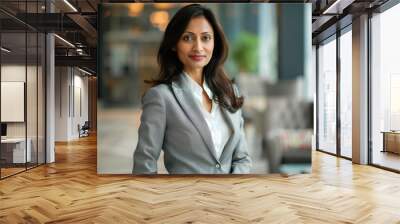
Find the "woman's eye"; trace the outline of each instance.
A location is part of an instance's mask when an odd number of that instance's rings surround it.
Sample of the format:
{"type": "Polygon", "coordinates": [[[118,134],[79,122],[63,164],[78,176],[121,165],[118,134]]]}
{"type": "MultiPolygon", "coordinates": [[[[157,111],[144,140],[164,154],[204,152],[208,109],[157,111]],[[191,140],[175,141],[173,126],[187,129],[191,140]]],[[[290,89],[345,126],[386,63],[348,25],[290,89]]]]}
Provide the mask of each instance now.
{"type": "Polygon", "coordinates": [[[202,39],[203,41],[207,41],[211,40],[211,36],[203,36],[202,39]]]}
{"type": "Polygon", "coordinates": [[[188,36],[184,36],[183,39],[185,41],[191,41],[193,38],[191,36],[187,35],[188,36]]]}

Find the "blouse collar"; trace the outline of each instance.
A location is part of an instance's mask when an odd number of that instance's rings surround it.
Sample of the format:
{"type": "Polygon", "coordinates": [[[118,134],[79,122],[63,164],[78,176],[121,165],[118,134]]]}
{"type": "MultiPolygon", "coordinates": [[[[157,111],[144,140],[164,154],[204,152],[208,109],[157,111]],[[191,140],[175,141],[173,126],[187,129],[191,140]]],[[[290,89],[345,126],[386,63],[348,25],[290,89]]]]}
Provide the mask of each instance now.
{"type": "Polygon", "coordinates": [[[202,99],[202,93],[203,89],[207,94],[210,100],[213,100],[213,94],[209,87],[208,86],[206,81],[203,81],[203,85],[201,86],[195,81],[192,78],[192,77],[185,72],[182,73],[184,73],[184,77],[187,79],[190,84],[191,89],[194,91],[195,96],[199,98],[200,99],[202,99]]]}

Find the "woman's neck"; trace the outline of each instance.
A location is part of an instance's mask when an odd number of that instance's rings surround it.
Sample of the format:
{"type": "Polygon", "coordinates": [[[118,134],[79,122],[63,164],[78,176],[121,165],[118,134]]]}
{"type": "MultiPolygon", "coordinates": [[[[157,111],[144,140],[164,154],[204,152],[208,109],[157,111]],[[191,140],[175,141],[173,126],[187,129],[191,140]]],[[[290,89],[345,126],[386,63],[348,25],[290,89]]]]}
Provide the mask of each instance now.
{"type": "Polygon", "coordinates": [[[203,77],[202,70],[189,70],[191,71],[184,69],[185,72],[197,83],[201,86],[202,86],[203,82],[203,77]]]}

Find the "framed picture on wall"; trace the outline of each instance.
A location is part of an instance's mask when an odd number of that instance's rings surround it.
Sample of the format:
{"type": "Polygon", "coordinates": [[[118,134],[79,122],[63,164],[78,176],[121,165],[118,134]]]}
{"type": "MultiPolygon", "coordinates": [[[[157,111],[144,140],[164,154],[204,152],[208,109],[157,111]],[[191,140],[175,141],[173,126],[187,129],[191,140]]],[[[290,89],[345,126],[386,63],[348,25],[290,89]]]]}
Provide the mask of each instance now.
{"type": "Polygon", "coordinates": [[[24,111],[25,89],[25,82],[20,82],[17,81],[13,82],[1,82],[1,122],[24,122],[24,111]]]}

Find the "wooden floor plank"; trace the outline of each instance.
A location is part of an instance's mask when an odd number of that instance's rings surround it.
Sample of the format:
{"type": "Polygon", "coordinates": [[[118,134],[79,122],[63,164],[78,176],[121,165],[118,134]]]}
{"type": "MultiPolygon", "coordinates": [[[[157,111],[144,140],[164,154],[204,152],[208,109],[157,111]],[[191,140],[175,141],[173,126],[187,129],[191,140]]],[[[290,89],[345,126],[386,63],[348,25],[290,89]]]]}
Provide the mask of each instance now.
{"type": "Polygon", "coordinates": [[[92,136],[78,141],[56,144],[56,163],[42,166],[0,181],[0,223],[400,223],[400,175],[373,167],[353,164],[347,160],[341,159],[319,152],[313,152],[313,173],[286,177],[279,175],[260,176],[220,177],[190,176],[135,177],[127,175],[96,175],[96,138],[92,136]]]}

